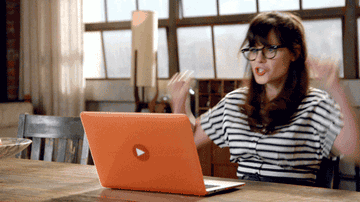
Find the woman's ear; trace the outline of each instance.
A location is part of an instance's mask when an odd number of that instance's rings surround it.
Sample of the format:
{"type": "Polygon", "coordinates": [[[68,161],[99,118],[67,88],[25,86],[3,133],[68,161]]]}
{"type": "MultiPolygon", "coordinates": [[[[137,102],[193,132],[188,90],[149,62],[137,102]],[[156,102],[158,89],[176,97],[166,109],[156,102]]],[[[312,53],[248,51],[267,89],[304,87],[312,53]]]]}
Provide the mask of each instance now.
{"type": "Polygon", "coordinates": [[[300,55],[301,49],[300,50],[300,45],[296,45],[294,48],[294,54],[293,52],[291,61],[293,62],[297,60],[300,55]]]}

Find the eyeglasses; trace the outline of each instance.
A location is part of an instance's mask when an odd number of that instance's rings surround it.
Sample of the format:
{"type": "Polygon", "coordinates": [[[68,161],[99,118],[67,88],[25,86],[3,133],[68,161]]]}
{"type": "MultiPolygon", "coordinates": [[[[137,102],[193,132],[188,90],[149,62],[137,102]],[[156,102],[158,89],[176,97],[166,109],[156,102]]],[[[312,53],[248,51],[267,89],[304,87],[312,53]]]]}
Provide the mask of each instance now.
{"type": "Polygon", "coordinates": [[[281,45],[273,45],[269,46],[265,46],[261,48],[252,48],[254,47],[246,48],[242,49],[241,51],[244,55],[246,59],[250,61],[254,61],[255,60],[257,56],[259,51],[262,51],[263,56],[268,59],[272,59],[276,56],[277,50],[277,49],[281,48],[285,48],[285,46],[281,45]]]}

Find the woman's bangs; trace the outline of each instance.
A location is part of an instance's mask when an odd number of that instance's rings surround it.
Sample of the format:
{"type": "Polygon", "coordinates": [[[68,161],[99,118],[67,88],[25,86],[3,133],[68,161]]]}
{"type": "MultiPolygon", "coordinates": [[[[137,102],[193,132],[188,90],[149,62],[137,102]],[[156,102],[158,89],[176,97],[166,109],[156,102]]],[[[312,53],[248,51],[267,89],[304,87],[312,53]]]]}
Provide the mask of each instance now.
{"type": "Polygon", "coordinates": [[[253,26],[250,27],[248,37],[248,42],[250,47],[254,47],[254,46],[259,44],[268,45],[268,35],[271,30],[273,27],[273,26],[267,23],[254,23],[253,26]]]}

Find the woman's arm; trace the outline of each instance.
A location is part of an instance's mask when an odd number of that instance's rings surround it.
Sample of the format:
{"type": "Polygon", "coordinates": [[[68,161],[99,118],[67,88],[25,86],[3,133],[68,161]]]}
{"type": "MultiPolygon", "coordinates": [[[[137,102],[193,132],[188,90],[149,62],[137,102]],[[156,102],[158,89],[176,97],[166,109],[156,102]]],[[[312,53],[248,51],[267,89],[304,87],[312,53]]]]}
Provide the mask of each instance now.
{"type": "Polygon", "coordinates": [[[334,146],[336,150],[334,150],[335,153],[338,152],[342,154],[345,158],[349,158],[349,160],[356,162],[360,165],[360,149],[359,130],[358,121],[355,113],[351,105],[347,99],[346,95],[343,89],[338,82],[334,82],[328,91],[341,107],[341,111],[343,115],[344,126],[337,138],[335,139],[334,146]]]}
{"type": "Polygon", "coordinates": [[[189,91],[190,86],[192,79],[191,80],[192,72],[188,71],[182,73],[177,73],[172,77],[168,83],[168,91],[171,95],[171,105],[173,113],[179,113],[187,115],[190,121],[192,129],[194,133],[194,140],[197,148],[201,148],[203,146],[207,143],[211,141],[204,131],[201,127],[199,117],[197,120],[191,111],[189,91]]]}
{"type": "Polygon", "coordinates": [[[200,122],[200,118],[197,118],[195,122],[193,132],[194,130],[194,140],[197,147],[199,149],[211,142],[211,139],[207,136],[205,132],[202,128],[200,122]]]}
{"type": "Polygon", "coordinates": [[[353,109],[343,89],[340,85],[338,74],[338,66],[336,62],[330,59],[326,59],[321,61],[316,59],[311,59],[309,64],[315,74],[315,78],[322,89],[327,91],[340,106],[343,117],[344,126],[340,133],[335,140],[334,145],[332,151],[335,155],[343,155],[344,160],[354,162],[358,165],[360,165],[360,141],[359,132],[360,134],[359,122],[353,109]]]}

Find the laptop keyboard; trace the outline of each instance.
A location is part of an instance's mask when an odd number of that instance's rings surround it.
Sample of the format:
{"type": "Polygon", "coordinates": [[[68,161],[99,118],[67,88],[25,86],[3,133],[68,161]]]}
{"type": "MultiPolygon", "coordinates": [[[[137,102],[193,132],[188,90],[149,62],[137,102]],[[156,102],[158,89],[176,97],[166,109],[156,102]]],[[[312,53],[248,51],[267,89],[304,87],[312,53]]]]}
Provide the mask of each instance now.
{"type": "Polygon", "coordinates": [[[206,189],[215,187],[219,187],[221,185],[219,185],[205,184],[205,187],[206,189]]]}

